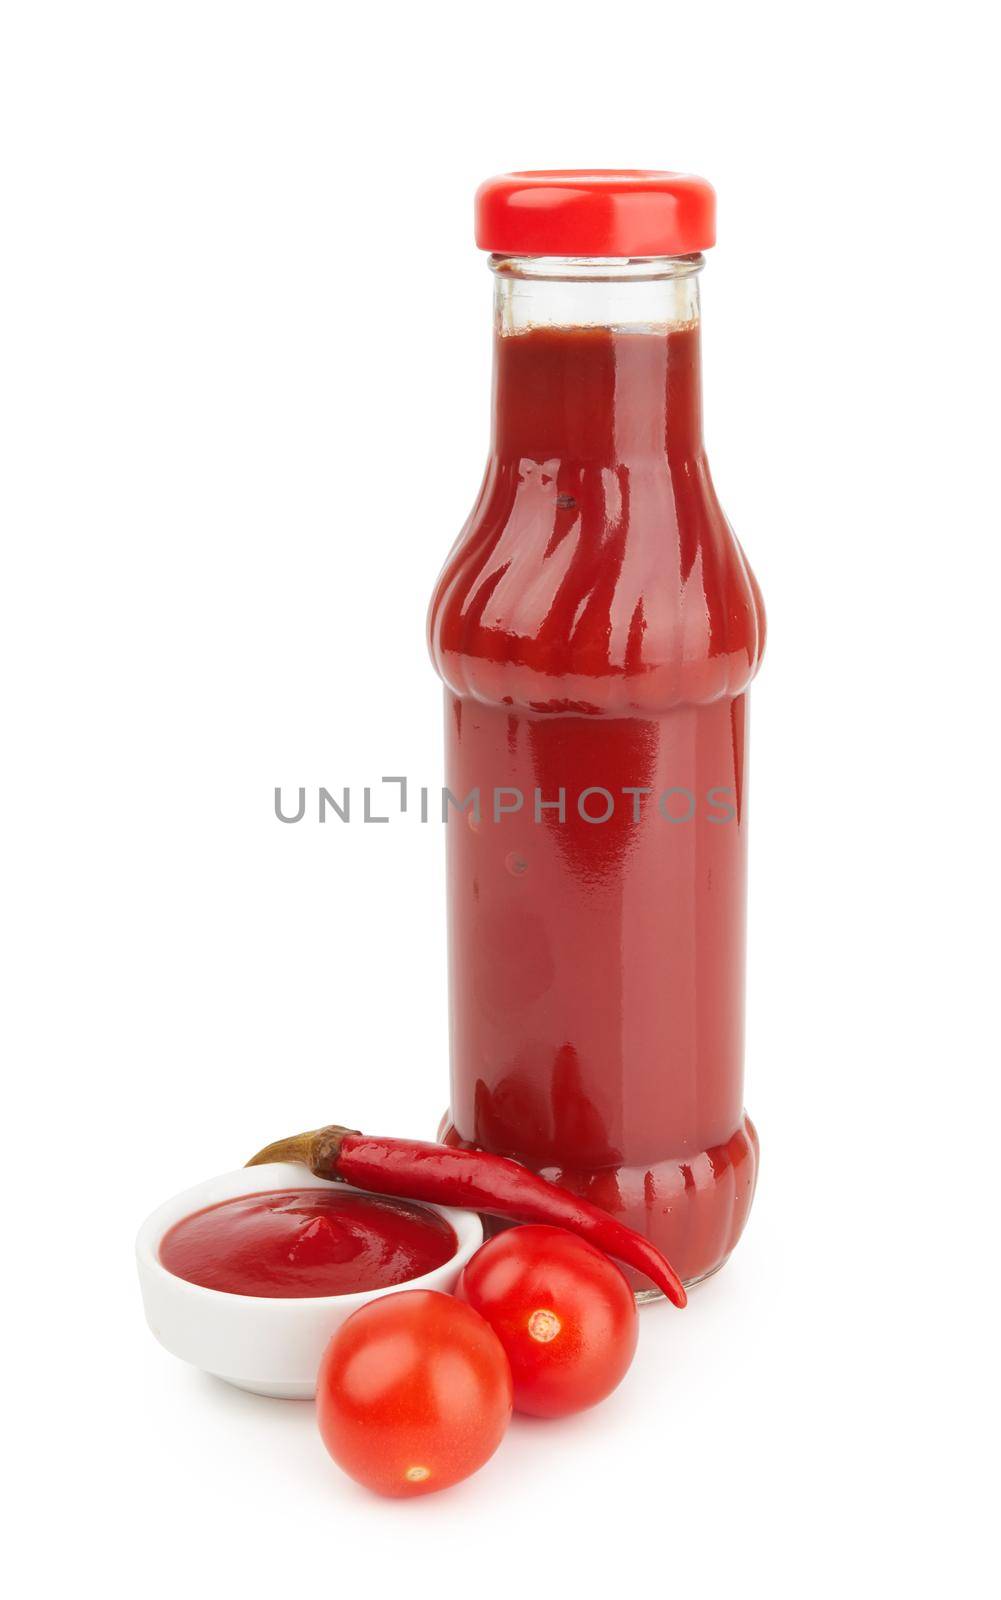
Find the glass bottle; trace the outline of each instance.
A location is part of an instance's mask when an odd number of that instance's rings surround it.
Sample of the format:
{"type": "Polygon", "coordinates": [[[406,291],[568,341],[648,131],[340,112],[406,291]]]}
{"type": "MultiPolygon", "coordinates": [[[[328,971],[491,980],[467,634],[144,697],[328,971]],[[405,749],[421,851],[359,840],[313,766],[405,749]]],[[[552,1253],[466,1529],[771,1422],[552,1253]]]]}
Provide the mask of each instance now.
{"type": "Polygon", "coordinates": [[[719,1268],[740,1236],[754,1191],[758,1139],[743,1106],[745,888],[747,839],[747,690],[762,653],[765,625],[760,592],[714,492],[702,438],[699,272],[713,235],[714,195],[707,183],[667,173],[536,173],[491,180],[478,194],[478,232],[496,278],[492,441],[481,493],[435,587],[428,625],[433,661],[445,687],[451,1082],[446,1139],[513,1156],[627,1221],[659,1244],[689,1284],[719,1268]]]}

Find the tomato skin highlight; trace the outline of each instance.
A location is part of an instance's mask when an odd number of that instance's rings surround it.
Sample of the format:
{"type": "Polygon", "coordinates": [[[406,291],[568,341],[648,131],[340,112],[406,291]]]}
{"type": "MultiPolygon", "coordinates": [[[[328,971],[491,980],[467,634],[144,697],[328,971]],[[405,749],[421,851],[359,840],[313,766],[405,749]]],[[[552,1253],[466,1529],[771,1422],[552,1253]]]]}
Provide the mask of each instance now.
{"type": "Polygon", "coordinates": [[[512,1369],[515,1410],[542,1417],[558,1417],[588,1408],[605,1398],[621,1381],[633,1360],[638,1336],[638,1318],[633,1292],[620,1268],[589,1243],[564,1230],[539,1224],[507,1229],[487,1241],[466,1264],[455,1293],[490,1323],[504,1348],[512,1369]]]}
{"type": "Polygon", "coordinates": [[[436,1291],[412,1290],[383,1296],[361,1307],[335,1332],[321,1362],[317,1383],[317,1420],[325,1446],[336,1463],[356,1481],[385,1496],[413,1497],[448,1487],[475,1472],[494,1453],[508,1426],[512,1410],[512,1379],[508,1360],[494,1331],[470,1306],[436,1291]]]}

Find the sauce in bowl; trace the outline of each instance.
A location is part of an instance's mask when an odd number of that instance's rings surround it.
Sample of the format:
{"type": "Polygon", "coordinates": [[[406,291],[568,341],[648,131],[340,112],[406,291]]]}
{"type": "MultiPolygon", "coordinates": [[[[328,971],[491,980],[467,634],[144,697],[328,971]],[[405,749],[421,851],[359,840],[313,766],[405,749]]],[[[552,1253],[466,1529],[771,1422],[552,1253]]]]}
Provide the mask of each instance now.
{"type": "Polygon", "coordinates": [[[232,1294],[272,1298],[302,1298],[351,1294],[404,1283],[435,1270],[457,1253],[457,1237],[448,1222],[434,1211],[420,1205],[372,1196],[350,1190],[309,1187],[250,1194],[209,1206],[182,1219],[167,1231],[159,1246],[159,1261],[167,1271],[196,1285],[232,1294]]]}

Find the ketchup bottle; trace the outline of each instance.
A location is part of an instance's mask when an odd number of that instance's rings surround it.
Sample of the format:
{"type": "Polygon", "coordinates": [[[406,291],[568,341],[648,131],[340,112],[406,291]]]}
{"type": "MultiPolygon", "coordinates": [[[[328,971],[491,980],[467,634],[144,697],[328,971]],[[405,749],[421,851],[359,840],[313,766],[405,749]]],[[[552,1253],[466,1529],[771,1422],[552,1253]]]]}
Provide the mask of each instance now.
{"type": "Polygon", "coordinates": [[[714,493],[702,436],[699,273],[715,235],[715,192],[700,178],[644,171],[539,171],[488,179],[476,196],[476,237],[496,276],[492,443],[480,495],[438,581],[429,615],[430,650],[445,687],[451,1082],[445,1139],[512,1156],[647,1233],[691,1284],[719,1268],[740,1236],[754,1192],[758,1139],[743,1107],[748,688],[763,651],[765,620],[759,589],[714,493]]]}

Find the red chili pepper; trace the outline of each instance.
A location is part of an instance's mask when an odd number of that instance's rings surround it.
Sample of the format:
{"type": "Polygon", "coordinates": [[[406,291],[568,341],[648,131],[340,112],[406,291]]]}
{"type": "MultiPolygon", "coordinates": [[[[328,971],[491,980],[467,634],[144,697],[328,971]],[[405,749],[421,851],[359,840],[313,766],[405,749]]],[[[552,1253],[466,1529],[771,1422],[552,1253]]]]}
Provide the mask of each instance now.
{"type": "Polygon", "coordinates": [[[371,1137],[334,1125],[273,1143],[258,1153],[247,1165],[286,1161],[304,1163],[317,1177],[342,1181],[377,1193],[426,1202],[463,1207],[523,1223],[546,1223],[562,1227],[585,1239],[604,1252],[647,1276],[679,1308],[688,1302],[683,1284],[664,1254],[647,1239],[597,1207],[542,1178],[511,1159],[479,1151],[400,1139],[371,1137]]]}

